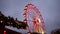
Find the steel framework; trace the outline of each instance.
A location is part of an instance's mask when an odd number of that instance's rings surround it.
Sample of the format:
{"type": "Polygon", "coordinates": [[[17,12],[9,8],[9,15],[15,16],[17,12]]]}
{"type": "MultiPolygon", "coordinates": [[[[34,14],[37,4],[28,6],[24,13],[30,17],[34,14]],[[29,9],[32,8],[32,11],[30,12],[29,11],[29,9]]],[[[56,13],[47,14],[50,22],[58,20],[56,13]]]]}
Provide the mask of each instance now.
{"type": "Polygon", "coordinates": [[[44,34],[45,32],[45,27],[44,29],[45,25],[44,27],[44,21],[40,12],[33,4],[27,4],[24,9],[24,13],[23,14],[24,18],[24,22],[27,24],[28,24],[27,30],[28,29],[30,31],[32,31],[44,34]],[[31,28],[31,26],[32,26],[32,27],[31,28]]]}

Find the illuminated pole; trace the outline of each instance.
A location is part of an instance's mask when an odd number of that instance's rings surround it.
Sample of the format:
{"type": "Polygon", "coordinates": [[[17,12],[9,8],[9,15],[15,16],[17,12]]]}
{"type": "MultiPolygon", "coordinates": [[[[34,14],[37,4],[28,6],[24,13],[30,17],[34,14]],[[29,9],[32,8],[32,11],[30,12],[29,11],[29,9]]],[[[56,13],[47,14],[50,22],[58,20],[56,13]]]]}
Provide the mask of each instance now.
{"type": "Polygon", "coordinates": [[[6,34],[6,31],[4,29],[4,34],[6,34]]]}

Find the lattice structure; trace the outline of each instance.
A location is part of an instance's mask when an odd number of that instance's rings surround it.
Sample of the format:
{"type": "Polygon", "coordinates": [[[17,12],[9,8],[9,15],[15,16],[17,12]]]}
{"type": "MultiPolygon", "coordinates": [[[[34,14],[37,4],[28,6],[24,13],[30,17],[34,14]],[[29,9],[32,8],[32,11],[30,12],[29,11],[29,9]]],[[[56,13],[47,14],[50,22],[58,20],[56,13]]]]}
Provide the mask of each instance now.
{"type": "Polygon", "coordinates": [[[27,28],[30,32],[31,30],[35,32],[44,34],[45,32],[45,27],[44,29],[45,25],[44,27],[44,22],[41,14],[39,10],[32,4],[27,4],[24,9],[24,15],[23,13],[24,18],[24,22],[28,24],[28,28],[27,28]],[[29,26],[32,24],[32,27],[29,26]]]}

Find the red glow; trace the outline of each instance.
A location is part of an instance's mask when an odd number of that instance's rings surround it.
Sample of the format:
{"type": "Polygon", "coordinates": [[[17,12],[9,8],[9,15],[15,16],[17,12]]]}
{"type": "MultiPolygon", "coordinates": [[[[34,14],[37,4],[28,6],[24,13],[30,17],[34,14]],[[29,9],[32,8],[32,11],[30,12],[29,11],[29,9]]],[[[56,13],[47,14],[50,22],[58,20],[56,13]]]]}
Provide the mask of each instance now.
{"type": "Polygon", "coordinates": [[[4,31],[4,34],[6,34],[6,31],[4,31]]]}

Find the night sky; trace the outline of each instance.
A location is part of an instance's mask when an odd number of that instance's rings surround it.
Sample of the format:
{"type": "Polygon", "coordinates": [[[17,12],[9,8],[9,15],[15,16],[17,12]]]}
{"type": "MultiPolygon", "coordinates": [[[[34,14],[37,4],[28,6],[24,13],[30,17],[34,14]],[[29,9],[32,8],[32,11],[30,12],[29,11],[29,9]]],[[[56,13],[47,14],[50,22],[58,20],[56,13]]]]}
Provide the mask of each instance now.
{"type": "Polygon", "coordinates": [[[13,19],[18,18],[18,20],[23,21],[23,17],[22,13],[23,15],[23,10],[28,3],[34,4],[40,11],[43,17],[45,24],[47,34],[50,34],[52,30],[60,28],[60,4],[59,6],[60,2],[59,4],[60,0],[0,0],[0,11],[2,11],[2,13],[6,16],[10,16],[15,18],[13,19]]]}

